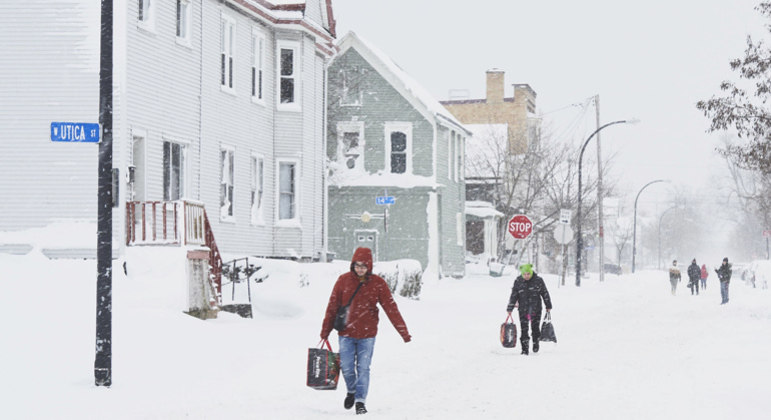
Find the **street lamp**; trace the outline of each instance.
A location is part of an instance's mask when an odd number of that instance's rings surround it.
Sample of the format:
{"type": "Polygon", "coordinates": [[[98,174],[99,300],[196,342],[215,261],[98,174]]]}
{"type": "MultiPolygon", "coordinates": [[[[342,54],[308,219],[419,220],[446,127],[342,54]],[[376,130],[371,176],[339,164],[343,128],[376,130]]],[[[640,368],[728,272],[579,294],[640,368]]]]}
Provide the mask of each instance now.
{"type": "Polygon", "coordinates": [[[654,183],[668,182],[670,181],[660,179],[659,180],[655,180],[648,183],[643,186],[639,191],[636,197],[634,207],[633,235],[633,240],[632,263],[632,273],[636,272],[635,271],[636,245],[636,228],[637,206],[639,197],[643,190],[654,183]]]}
{"type": "Polygon", "coordinates": [[[580,286],[581,266],[583,242],[581,228],[582,183],[582,159],[585,149],[589,142],[598,132],[607,127],[615,124],[628,123],[633,124],[639,121],[635,119],[628,120],[619,120],[604,124],[598,128],[587,138],[582,147],[579,155],[578,168],[578,192],[577,215],[577,235],[576,250],[577,254],[576,259],[576,286],[580,286]]]}

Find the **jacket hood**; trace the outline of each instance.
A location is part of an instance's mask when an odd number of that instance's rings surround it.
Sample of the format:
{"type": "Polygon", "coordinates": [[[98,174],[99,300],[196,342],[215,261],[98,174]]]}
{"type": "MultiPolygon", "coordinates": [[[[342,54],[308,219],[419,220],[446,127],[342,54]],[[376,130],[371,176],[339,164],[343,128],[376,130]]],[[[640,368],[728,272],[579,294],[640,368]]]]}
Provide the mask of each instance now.
{"type": "Polygon", "coordinates": [[[360,247],[355,250],[351,262],[350,271],[354,272],[353,266],[354,262],[361,261],[365,262],[367,265],[367,275],[372,274],[373,266],[372,258],[372,254],[370,249],[365,247],[360,247]]]}

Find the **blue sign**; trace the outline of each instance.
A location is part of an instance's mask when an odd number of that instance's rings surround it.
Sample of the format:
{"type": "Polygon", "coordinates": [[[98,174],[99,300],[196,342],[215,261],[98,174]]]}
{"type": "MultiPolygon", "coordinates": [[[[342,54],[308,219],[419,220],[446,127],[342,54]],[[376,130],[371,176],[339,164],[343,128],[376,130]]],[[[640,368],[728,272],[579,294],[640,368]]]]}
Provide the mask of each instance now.
{"type": "Polygon", "coordinates": [[[376,199],[376,204],[379,205],[386,205],[395,204],[395,197],[393,196],[377,196],[376,199]]]}
{"type": "Polygon", "coordinates": [[[51,135],[51,140],[57,142],[73,142],[96,143],[100,142],[100,125],[95,123],[61,122],[52,122],[50,127],[51,135]]]}

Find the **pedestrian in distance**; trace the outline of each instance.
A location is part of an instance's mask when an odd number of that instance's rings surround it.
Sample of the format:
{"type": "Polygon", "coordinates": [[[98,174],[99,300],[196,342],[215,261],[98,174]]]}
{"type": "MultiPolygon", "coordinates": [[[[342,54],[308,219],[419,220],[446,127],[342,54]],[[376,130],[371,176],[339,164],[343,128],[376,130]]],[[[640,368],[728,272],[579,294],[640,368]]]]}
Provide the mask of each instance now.
{"type": "Polygon", "coordinates": [[[720,282],[721,300],[722,298],[721,305],[728,303],[729,299],[729,286],[732,273],[731,265],[727,257],[722,260],[722,263],[720,267],[715,269],[720,282]]]}
{"type": "Polygon", "coordinates": [[[708,277],[709,274],[705,264],[702,264],[700,277],[702,290],[706,290],[706,281],[708,277]]]}
{"type": "Polygon", "coordinates": [[[669,274],[671,286],[671,293],[673,296],[676,295],[677,284],[681,281],[681,274],[679,269],[677,266],[677,260],[673,260],[672,265],[669,270],[669,274]]]}
{"type": "Polygon", "coordinates": [[[697,263],[695,257],[689,267],[688,266],[687,272],[689,279],[689,286],[692,295],[699,295],[699,283],[701,274],[701,270],[697,263]]]}
{"type": "Polygon", "coordinates": [[[529,330],[532,330],[533,345],[532,349],[535,354],[539,351],[540,328],[540,324],[542,312],[542,299],[548,313],[552,308],[552,304],[549,293],[543,279],[534,272],[532,264],[525,264],[520,267],[520,275],[515,279],[507,308],[507,311],[510,315],[514,308],[518,308],[521,332],[521,340],[522,349],[521,353],[524,355],[529,355],[529,330]]]}
{"type": "Polygon", "coordinates": [[[339,276],[333,288],[326,310],[320,336],[326,340],[333,329],[338,310],[342,306],[349,304],[347,321],[344,328],[338,332],[341,370],[347,389],[347,394],[344,401],[344,408],[349,409],[356,405],[356,414],[367,414],[366,401],[370,380],[370,368],[378,325],[378,304],[382,307],[394,327],[406,343],[412,340],[402,316],[387,284],[384,279],[372,273],[373,267],[372,254],[369,248],[360,247],[355,250],[350,266],[350,271],[339,276]]]}

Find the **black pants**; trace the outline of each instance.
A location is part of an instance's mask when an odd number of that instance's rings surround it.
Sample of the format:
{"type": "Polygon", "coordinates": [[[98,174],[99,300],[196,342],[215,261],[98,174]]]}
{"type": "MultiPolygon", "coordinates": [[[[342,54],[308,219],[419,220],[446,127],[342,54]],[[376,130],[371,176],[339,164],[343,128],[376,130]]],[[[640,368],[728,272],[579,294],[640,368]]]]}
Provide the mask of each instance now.
{"type": "Polygon", "coordinates": [[[540,329],[541,313],[540,311],[534,312],[519,311],[519,315],[521,330],[521,340],[526,341],[530,339],[529,332],[532,325],[532,333],[533,341],[539,341],[540,337],[540,329]]]}

